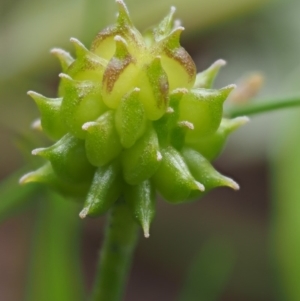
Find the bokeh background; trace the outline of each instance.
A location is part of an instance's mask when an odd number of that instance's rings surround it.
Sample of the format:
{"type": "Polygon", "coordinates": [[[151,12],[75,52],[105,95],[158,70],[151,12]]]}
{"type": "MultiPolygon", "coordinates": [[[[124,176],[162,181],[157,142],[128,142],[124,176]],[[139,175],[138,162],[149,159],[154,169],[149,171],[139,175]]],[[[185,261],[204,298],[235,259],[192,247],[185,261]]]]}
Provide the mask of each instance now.
{"type": "MultiPolygon", "coordinates": [[[[233,134],[224,153],[215,163],[219,170],[237,180],[242,188],[238,193],[225,189],[218,189],[199,201],[181,206],[172,206],[160,200],[149,240],[141,237],[136,253],[125,301],[201,301],[300,301],[300,109],[292,108],[252,117],[251,122],[233,134]]],[[[26,93],[29,89],[55,98],[60,64],[48,53],[52,47],[61,47],[74,53],[68,38],[77,37],[88,46],[95,35],[100,29],[114,21],[116,6],[113,0],[0,0],[0,176],[2,182],[0,189],[0,300],[10,301],[29,300],[43,300],[80,301],[91,287],[99,248],[103,237],[104,217],[82,221],[78,217],[79,207],[37,186],[19,187],[17,181],[22,172],[32,169],[37,162],[31,158],[30,150],[37,146],[47,146],[48,141],[30,128],[32,121],[39,116],[36,106],[26,93]]],[[[200,72],[220,57],[229,63],[221,72],[216,82],[217,88],[232,83],[243,85],[251,73],[264,78],[264,84],[259,94],[249,101],[281,101],[300,95],[300,0],[126,0],[136,26],[142,31],[160,20],[174,4],[177,8],[176,15],[186,28],[181,42],[192,55],[200,72]]]]}

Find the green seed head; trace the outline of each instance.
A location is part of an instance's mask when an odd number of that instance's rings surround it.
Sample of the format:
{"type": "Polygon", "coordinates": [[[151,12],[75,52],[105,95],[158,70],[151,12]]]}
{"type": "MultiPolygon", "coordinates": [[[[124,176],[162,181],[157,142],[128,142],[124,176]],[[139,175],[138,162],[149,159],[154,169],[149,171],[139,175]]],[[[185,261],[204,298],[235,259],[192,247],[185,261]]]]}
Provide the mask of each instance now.
{"type": "Polygon", "coordinates": [[[219,174],[210,163],[221,151],[229,134],[248,120],[244,117],[229,120],[222,118],[224,102],[235,85],[231,85],[219,90],[210,88],[224,60],[219,60],[206,70],[197,75],[195,64],[187,52],[180,44],[180,37],[184,28],[172,20],[176,9],[172,7],[169,14],[157,26],[149,29],[143,36],[133,25],[126,6],[122,0],[116,0],[119,11],[116,24],[101,31],[92,43],[90,51],[76,39],[72,38],[71,41],[75,48],[76,58],[59,48],[51,51],[60,61],[62,68],[57,99],[48,98],[34,92],[27,92],[37,104],[41,114],[40,125],[44,133],[56,142],[51,147],[35,149],[32,153],[46,159],[47,163],[41,168],[22,177],[21,183],[34,182],[46,183],[66,196],[86,199],[79,217],[97,216],[106,212],[121,195],[125,198],[135,218],[144,229],[145,236],[149,236],[149,227],[155,212],[155,192],[159,193],[170,203],[181,203],[202,195],[204,191],[220,186],[227,186],[238,190],[238,185],[232,180],[219,174]]]}

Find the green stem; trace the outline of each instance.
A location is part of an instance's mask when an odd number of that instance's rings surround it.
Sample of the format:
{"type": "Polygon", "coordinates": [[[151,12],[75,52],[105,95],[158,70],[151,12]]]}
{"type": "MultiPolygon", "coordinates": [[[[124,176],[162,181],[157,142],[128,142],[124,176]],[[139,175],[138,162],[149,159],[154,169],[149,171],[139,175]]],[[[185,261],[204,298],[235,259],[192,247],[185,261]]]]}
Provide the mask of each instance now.
{"type": "Polygon", "coordinates": [[[138,226],[132,217],[127,206],[123,201],[118,201],[111,211],[107,223],[105,237],[101,252],[96,274],[96,278],[91,300],[94,301],[117,301],[121,300],[125,286],[130,266],[132,255],[136,245],[138,233],[138,226]]]}
{"type": "Polygon", "coordinates": [[[261,113],[268,112],[280,109],[293,107],[300,106],[300,97],[296,97],[296,98],[285,99],[270,101],[261,101],[263,102],[258,101],[245,105],[241,105],[241,106],[230,109],[224,114],[227,116],[233,118],[238,116],[242,116],[247,115],[245,116],[253,115],[261,113]]]}

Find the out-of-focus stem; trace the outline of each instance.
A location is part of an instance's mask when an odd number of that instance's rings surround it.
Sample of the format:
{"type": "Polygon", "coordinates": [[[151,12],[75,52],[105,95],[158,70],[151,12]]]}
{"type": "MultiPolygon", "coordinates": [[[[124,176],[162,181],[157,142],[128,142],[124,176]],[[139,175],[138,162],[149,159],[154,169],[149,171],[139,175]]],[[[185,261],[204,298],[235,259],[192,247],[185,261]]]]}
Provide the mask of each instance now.
{"type": "Polygon", "coordinates": [[[97,269],[95,282],[91,300],[94,301],[119,301],[121,300],[126,283],[133,252],[137,241],[138,227],[137,223],[134,221],[128,208],[124,201],[120,200],[112,208],[107,222],[104,242],[100,254],[100,258],[97,269]]]}
{"type": "Polygon", "coordinates": [[[255,103],[251,103],[246,105],[242,105],[237,107],[232,108],[226,112],[225,113],[226,116],[232,118],[239,116],[245,116],[254,115],[258,114],[272,111],[280,109],[289,108],[293,107],[300,106],[300,97],[294,97],[296,98],[285,99],[270,101],[256,101],[255,103]]]}

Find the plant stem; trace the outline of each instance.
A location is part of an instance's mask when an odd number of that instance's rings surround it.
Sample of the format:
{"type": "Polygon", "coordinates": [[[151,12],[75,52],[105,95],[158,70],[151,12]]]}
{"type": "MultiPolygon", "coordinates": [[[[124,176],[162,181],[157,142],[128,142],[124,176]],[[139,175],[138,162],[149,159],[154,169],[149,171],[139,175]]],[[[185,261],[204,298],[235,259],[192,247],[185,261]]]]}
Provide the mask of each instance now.
{"type": "Polygon", "coordinates": [[[296,98],[285,99],[270,101],[264,101],[262,102],[258,101],[255,103],[251,103],[246,105],[242,105],[238,107],[236,105],[235,107],[230,109],[226,112],[225,111],[225,115],[232,118],[234,117],[246,115],[247,116],[272,111],[279,109],[295,107],[296,106],[300,106],[300,97],[294,97],[296,98]]]}
{"type": "Polygon", "coordinates": [[[125,286],[130,266],[132,255],[136,245],[138,235],[138,225],[133,219],[126,204],[123,200],[119,200],[111,210],[107,223],[106,228],[104,241],[100,255],[100,258],[97,269],[95,282],[91,300],[94,301],[117,301],[121,300],[125,286]]]}

